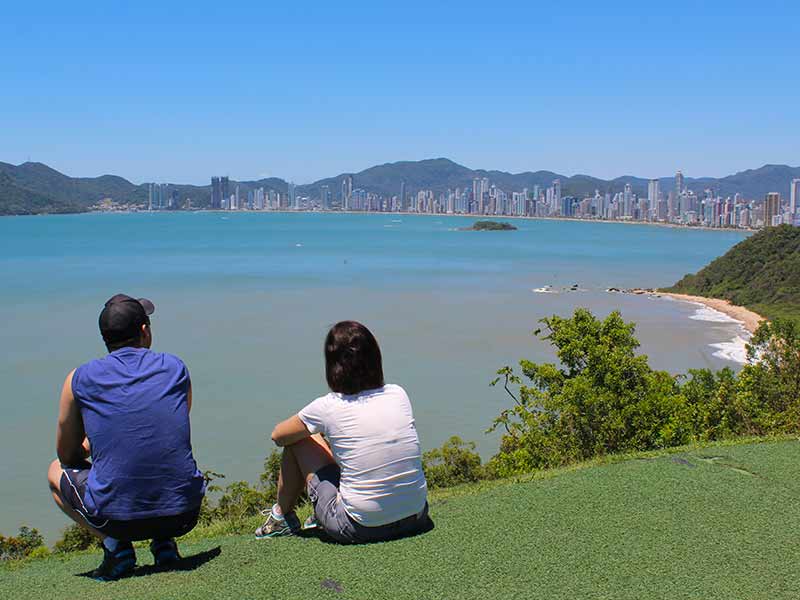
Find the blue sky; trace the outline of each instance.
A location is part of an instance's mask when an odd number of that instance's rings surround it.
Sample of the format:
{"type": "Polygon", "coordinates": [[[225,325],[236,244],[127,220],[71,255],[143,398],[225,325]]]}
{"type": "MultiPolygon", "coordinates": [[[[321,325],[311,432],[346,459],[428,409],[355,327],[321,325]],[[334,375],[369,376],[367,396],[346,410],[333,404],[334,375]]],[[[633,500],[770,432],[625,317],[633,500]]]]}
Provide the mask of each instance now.
{"type": "Polygon", "coordinates": [[[4,6],[0,23],[0,162],[42,161],[75,177],[115,173],[133,180],[206,183],[212,174],[227,174],[239,180],[278,175],[301,183],[385,162],[445,156],[470,167],[514,171],[546,169],[566,174],[666,176],[681,168],[688,176],[721,176],[767,163],[800,165],[800,2],[560,2],[556,3],[514,2],[293,3],[291,7],[233,0],[228,2],[44,3],[4,6]]]}

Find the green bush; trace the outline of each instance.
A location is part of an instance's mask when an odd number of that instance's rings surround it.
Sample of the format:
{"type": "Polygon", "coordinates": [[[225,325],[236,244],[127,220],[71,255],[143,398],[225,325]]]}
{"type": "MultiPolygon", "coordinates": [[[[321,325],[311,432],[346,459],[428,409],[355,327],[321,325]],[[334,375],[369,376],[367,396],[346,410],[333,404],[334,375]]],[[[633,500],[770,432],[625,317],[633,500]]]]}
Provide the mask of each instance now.
{"type": "Polygon", "coordinates": [[[761,324],[748,345],[748,356],[750,363],[745,366],[740,374],[738,390],[740,403],[748,407],[752,420],[750,427],[755,433],[794,433],[800,431],[800,323],[795,319],[777,319],[773,322],[761,324]]]}
{"type": "Polygon", "coordinates": [[[63,553],[79,551],[100,546],[100,541],[86,529],[75,524],[65,528],[60,539],[56,541],[53,548],[56,553],[63,553]]]}
{"type": "Polygon", "coordinates": [[[691,370],[686,378],[651,369],[646,357],[634,354],[640,342],[634,337],[634,324],[624,322],[616,311],[600,322],[587,309],[578,309],[570,319],[554,316],[542,320],[547,331],[543,338],[554,346],[560,365],[520,361],[521,377],[510,367],[501,368],[491,385],[501,384],[514,403],[494,420],[492,429],[504,429],[499,452],[487,466],[503,476],[584,460],[599,455],[677,446],[696,440],[714,440],[741,435],[800,432],[800,330],[796,322],[779,320],[759,327],[748,348],[750,361],[738,376],[731,370],[691,370]]]}
{"type": "Polygon", "coordinates": [[[449,487],[463,483],[474,482],[484,478],[486,474],[481,464],[481,458],[475,451],[475,442],[464,443],[458,436],[453,436],[439,448],[423,453],[423,467],[429,489],[444,487],[449,487]]]}
{"type": "Polygon", "coordinates": [[[201,508],[200,522],[206,524],[220,520],[240,522],[271,506],[275,502],[277,495],[277,483],[281,460],[281,452],[274,451],[264,459],[263,468],[258,484],[252,485],[245,481],[234,482],[224,487],[213,484],[215,480],[224,478],[224,475],[210,471],[203,473],[207,483],[207,493],[201,508]]]}
{"type": "Polygon", "coordinates": [[[51,555],[50,549],[47,546],[43,545],[35,548],[29,553],[28,558],[33,559],[38,559],[45,558],[51,555]]]}
{"type": "Polygon", "coordinates": [[[522,376],[529,381],[529,386],[509,366],[500,369],[493,385],[501,382],[515,405],[501,413],[491,427],[504,429],[499,453],[491,462],[500,475],[557,466],[603,454],[656,448],[682,443],[687,437],[688,424],[676,380],[666,372],[651,370],[645,356],[636,356],[639,341],[634,337],[634,325],[623,321],[616,311],[600,322],[587,309],[577,309],[571,319],[554,316],[541,320],[548,332],[542,337],[554,346],[561,365],[535,363],[525,360],[520,361],[522,376]],[[511,386],[519,387],[517,393],[512,392],[511,386]]]}
{"type": "Polygon", "coordinates": [[[43,538],[37,529],[24,526],[20,526],[18,536],[11,536],[7,537],[0,535],[0,560],[16,560],[28,557],[37,549],[44,546],[44,542],[43,538]]]}

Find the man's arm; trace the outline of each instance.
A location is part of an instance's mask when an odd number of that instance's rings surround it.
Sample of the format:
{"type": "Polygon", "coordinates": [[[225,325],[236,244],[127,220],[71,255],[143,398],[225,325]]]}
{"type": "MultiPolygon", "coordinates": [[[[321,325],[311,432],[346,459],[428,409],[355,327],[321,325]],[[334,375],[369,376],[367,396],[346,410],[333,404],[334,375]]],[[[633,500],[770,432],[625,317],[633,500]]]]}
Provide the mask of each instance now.
{"type": "Polygon", "coordinates": [[[67,465],[78,464],[88,457],[88,442],[85,446],[86,437],[80,411],[72,392],[72,381],[75,370],[73,370],[66,378],[62,388],[59,405],[59,413],[57,429],[57,438],[56,442],[58,458],[62,464],[67,465]]]}
{"type": "Polygon", "coordinates": [[[272,440],[277,446],[281,447],[290,445],[310,436],[311,434],[299,416],[295,415],[276,425],[272,433],[272,440]]]}

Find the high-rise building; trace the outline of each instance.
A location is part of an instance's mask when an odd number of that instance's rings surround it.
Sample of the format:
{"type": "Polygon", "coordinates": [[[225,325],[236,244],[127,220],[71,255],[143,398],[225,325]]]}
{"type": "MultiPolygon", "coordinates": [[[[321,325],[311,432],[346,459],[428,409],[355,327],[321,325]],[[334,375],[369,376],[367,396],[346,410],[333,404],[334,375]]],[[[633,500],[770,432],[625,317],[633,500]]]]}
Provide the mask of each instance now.
{"type": "Polygon", "coordinates": [[[400,188],[399,201],[400,211],[403,212],[407,211],[406,198],[405,182],[401,180],[400,184],[400,188]]]}
{"type": "Polygon", "coordinates": [[[790,188],[790,198],[789,211],[793,221],[798,215],[798,210],[800,207],[800,178],[796,178],[791,181],[790,188]]]}
{"type": "Polygon", "coordinates": [[[351,210],[352,208],[353,180],[352,175],[346,175],[342,181],[341,192],[341,201],[343,210],[351,210]]]}
{"type": "Polygon", "coordinates": [[[680,198],[683,193],[684,189],[684,177],[681,171],[677,171],[675,178],[675,189],[674,191],[676,199],[680,198]]]}
{"type": "Polygon", "coordinates": [[[781,214],[781,202],[780,193],[774,192],[766,194],[764,205],[764,226],[773,226],[775,219],[773,219],[781,214]]]}
{"type": "Polygon", "coordinates": [[[330,196],[331,198],[330,187],[327,185],[322,185],[320,192],[320,208],[323,210],[330,210],[330,196]]]}
{"type": "Polygon", "coordinates": [[[229,189],[229,180],[228,176],[222,177],[220,182],[221,190],[221,198],[228,198],[230,194],[229,189]]]}
{"type": "Polygon", "coordinates": [[[643,215],[643,217],[648,217],[652,220],[656,220],[658,216],[659,188],[659,179],[650,179],[648,186],[648,199],[649,215],[643,215]]]}
{"type": "Polygon", "coordinates": [[[564,213],[564,208],[562,205],[562,196],[561,183],[560,179],[555,179],[552,184],[552,203],[550,209],[551,215],[555,215],[570,216],[565,214],[564,213]]]}
{"type": "Polygon", "coordinates": [[[623,200],[623,216],[629,217],[633,215],[633,198],[632,187],[630,183],[624,185],[623,200]]]}
{"type": "Polygon", "coordinates": [[[292,182],[288,182],[288,195],[289,207],[296,210],[300,208],[299,205],[299,198],[296,193],[296,185],[292,182]]]}
{"type": "Polygon", "coordinates": [[[211,199],[210,208],[213,210],[219,210],[222,204],[222,200],[223,196],[222,192],[221,181],[219,177],[215,176],[211,178],[211,199]]]}

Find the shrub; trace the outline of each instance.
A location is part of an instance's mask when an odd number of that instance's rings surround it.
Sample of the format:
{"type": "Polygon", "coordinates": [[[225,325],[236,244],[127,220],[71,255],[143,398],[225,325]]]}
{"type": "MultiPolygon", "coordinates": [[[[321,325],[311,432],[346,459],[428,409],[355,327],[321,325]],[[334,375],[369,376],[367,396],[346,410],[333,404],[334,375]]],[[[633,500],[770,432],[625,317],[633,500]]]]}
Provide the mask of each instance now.
{"type": "Polygon", "coordinates": [[[491,430],[504,428],[500,452],[491,462],[500,475],[556,466],[603,454],[657,448],[680,443],[686,439],[688,426],[676,380],[666,372],[651,370],[645,356],[636,356],[639,341],[634,337],[634,325],[623,321],[616,311],[600,322],[587,309],[577,309],[572,318],[551,317],[541,320],[547,331],[543,338],[554,346],[561,365],[535,363],[525,360],[520,361],[522,376],[529,381],[529,385],[510,367],[501,368],[492,386],[501,382],[515,404],[493,421],[491,430]],[[518,386],[518,393],[512,392],[511,386],[518,386]]]}
{"type": "Polygon", "coordinates": [[[464,483],[477,481],[485,477],[485,471],[481,464],[481,458],[475,451],[475,442],[464,443],[458,436],[453,436],[440,448],[431,450],[423,454],[423,466],[427,482],[429,488],[448,487],[464,483]]]}
{"type": "Polygon", "coordinates": [[[43,545],[35,548],[29,553],[28,558],[34,559],[38,559],[45,558],[51,555],[50,549],[43,545]]]}
{"type": "Polygon", "coordinates": [[[773,322],[761,324],[748,345],[748,356],[750,363],[743,368],[739,378],[738,392],[741,405],[748,407],[752,420],[750,427],[755,433],[794,433],[800,431],[800,326],[795,320],[777,319],[773,322]]]}
{"type": "Polygon", "coordinates": [[[29,556],[38,548],[44,547],[44,542],[43,538],[37,529],[24,526],[20,526],[18,536],[11,536],[7,537],[0,535],[0,560],[18,560],[29,556]]]}
{"type": "Polygon", "coordinates": [[[94,547],[100,547],[100,540],[87,530],[75,524],[73,524],[64,529],[61,538],[55,543],[53,548],[56,553],[64,553],[85,550],[94,547]]]}
{"type": "Polygon", "coordinates": [[[731,370],[691,370],[687,377],[673,377],[666,372],[651,369],[645,356],[634,355],[639,345],[633,323],[625,323],[616,311],[601,322],[585,309],[577,309],[571,318],[551,317],[542,320],[547,331],[543,338],[554,346],[560,365],[520,361],[521,377],[510,367],[501,368],[492,385],[501,383],[515,404],[495,418],[491,429],[504,428],[499,453],[486,465],[502,476],[584,460],[597,455],[676,446],[695,440],[714,440],[740,435],[800,432],[800,327],[796,322],[780,320],[760,326],[748,347],[749,362],[738,376],[731,370]]]}
{"type": "Polygon", "coordinates": [[[207,493],[201,508],[200,522],[206,524],[219,520],[239,522],[258,513],[263,509],[269,507],[275,502],[277,495],[277,483],[281,460],[281,452],[274,451],[264,459],[263,470],[256,485],[252,485],[245,481],[234,482],[224,487],[212,483],[225,476],[211,471],[204,472],[207,484],[207,493]],[[214,498],[218,493],[218,498],[214,498]]]}

